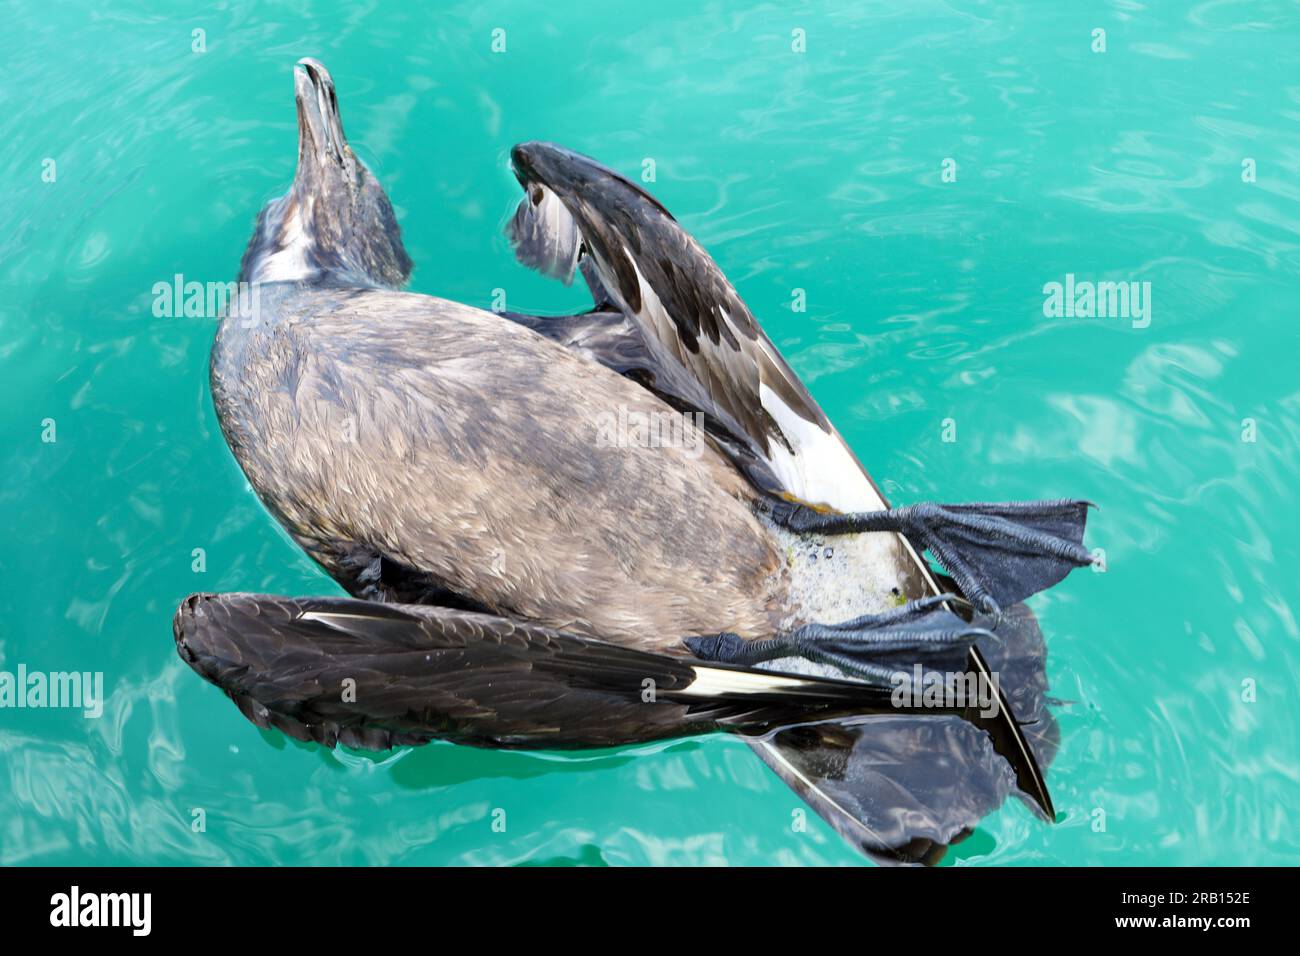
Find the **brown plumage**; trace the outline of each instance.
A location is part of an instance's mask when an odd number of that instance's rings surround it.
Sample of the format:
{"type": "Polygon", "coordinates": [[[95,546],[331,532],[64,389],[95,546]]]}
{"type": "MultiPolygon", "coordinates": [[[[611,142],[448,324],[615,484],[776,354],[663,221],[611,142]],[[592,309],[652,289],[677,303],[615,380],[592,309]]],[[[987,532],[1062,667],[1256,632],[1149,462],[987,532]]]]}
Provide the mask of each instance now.
{"type": "Polygon", "coordinates": [[[499,316],[433,297],[378,290],[289,289],[263,292],[262,320],[254,329],[227,322],[214,345],[211,370],[212,393],[225,436],[257,493],[301,545],[351,591],[364,588],[360,576],[376,558],[441,585],[477,606],[585,635],[682,654],[682,636],[728,630],[747,636],[771,634],[786,614],[787,571],[774,539],[753,513],[754,492],[732,465],[699,434],[696,448],[608,444],[608,425],[619,415],[681,416],[639,385],[499,316]]]}

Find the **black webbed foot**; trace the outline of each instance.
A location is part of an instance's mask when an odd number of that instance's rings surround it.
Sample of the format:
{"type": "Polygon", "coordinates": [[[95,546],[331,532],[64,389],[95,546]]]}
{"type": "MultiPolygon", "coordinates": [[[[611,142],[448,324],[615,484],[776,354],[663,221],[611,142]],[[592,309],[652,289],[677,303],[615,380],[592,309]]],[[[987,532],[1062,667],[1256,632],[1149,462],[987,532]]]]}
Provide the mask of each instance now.
{"type": "Polygon", "coordinates": [[[832,534],[890,531],[905,534],[919,550],[929,550],[977,608],[991,614],[1059,582],[1074,568],[1093,564],[1094,558],[1082,543],[1089,502],[1064,499],[1044,501],[947,505],[928,503],[884,511],[853,514],[822,514],[810,508],[783,500],[774,501],[769,513],[773,521],[795,532],[832,534]]]}
{"type": "Polygon", "coordinates": [[[879,687],[894,687],[899,672],[917,663],[947,670],[960,670],[974,640],[991,632],[968,624],[943,606],[945,602],[959,600],[952,595],[943,595],[912,602],[893,610],[832,625],[814,623],[770,639],[748,640],[731,633],[688,638],[685,643],[699,659],[751,665],[786,657],[802,657],[811,661],[830,665],[879,687]]]}

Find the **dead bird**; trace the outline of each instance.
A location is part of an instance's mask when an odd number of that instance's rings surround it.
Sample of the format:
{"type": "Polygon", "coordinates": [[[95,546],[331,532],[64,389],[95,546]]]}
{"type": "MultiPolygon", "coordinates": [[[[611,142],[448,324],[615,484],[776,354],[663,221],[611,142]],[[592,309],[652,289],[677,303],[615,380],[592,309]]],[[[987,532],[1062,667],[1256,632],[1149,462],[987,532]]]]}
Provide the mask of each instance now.
{"type": "MultiPolygon", "coordinates": [[[[262,210],[239,277],[260,287],[260,315],[223,320],[211,353],[211,388],[223,434],[256,492],[283,527],[357,600],[197,594],[183,602],[174,622],[178,650],[192,667],[232,695],[250,720],[323,742],[380,747],[441,737],[496,746],[591,746],[722,728],[753,732],[846,714],[907,713],[890,698],[901,660],[986,669],[975,646],[1000,612],[1091,559],[1081,542],[1087,505],[1079,501],[891,509],[712,260],[646,192],[584,157],[538,143],[516,148],[512,158],[526,196],[511,229],[521,259],[562,277],[582,267],[598,302],[592,313],[560,320],[501,315],[399,290],[412,269],[387,195],[346,144],[333,81],[320,63],[304,59],[295,72],[300,158],[292,189],[262,210]],[[690,442],[608,441],[610,421],[697,414],[705,433],[690,442]],[[917,551],[928,547],[983,618],[954,614],[965,598],[942,595],[917,551]],[[354,696],[343,700],[338,681],[355,670],[354,696]]],[[[1026,791],[1050,814],[1050,801],[1033,753],[1002,694],[992,716],[951,704],[927,714],[960,713],[987,731],[1026,791]]],[[[768,736],[759,751],[806,795],[777,737],[768,736]]],[[[813,801],[842,831],[865,822],[813,801]]]]}

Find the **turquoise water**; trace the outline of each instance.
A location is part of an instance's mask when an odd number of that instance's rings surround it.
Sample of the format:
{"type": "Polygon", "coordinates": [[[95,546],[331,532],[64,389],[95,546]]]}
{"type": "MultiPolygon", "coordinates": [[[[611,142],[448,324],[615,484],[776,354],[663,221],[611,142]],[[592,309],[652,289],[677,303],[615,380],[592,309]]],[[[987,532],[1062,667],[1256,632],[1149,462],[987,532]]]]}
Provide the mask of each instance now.
{"type": "Polygon", "coordinates": [[[638,3],[622,13],[495,2],[430,5],[224,3],[208,13],[141,2],[7,5],[0,75],[0,356],[1,669],[103,671],[109,698],[98,721],[64,710],[0,710],[0,863],[866,863],[819,820],[792,833],[793,794],[737,740],[718,736],[574,756],[488,752],[442,744],[375,757],[302,745],[256,729],[174,655],[169,617],[191,590],[338,593],[338,588],[283,536],[252,496],[218,433],[205,382],[212,320],[153,317],[151,288],[162,280],[233,280],[256,210],[290,183],[296,154],[291,65],[309,54],[333,70],[349,139],[392,196],[416,270],[411,288],[486,307],[499,287],[513,310],[559,312],[585,308],[586,298],[515,265],[500,228],[518,198],[506,152],[521,139],[554,139],[634,176],[655,159],[653,191],[706,246],[894,501],[1080,496],[1097,501],[1088,543],[1106,549],[1107,573],[1080,572],[1032,603],[1048,636],[1063,746],[1048,775],[1061,820],[1046,827],[1013,800],[948,855],[951,864],[1296,863],[1300,842],[1288,820],[1300,803],[1300,632],[1295,621],[1300,407],[1296,287],[1300,263],[1300,9],[1289,3],[860,3],[733,11],[730,4],[638,3]],[[1081,280],[1150,282],[1150,320],[1045,317],[1043,286],[1070,273],[1081,280]],[[508,809],[506,832],[493,832],[493,809],[508,809]],[[492,53],[493,29],[506,30],[506,52],[492,53]]]}

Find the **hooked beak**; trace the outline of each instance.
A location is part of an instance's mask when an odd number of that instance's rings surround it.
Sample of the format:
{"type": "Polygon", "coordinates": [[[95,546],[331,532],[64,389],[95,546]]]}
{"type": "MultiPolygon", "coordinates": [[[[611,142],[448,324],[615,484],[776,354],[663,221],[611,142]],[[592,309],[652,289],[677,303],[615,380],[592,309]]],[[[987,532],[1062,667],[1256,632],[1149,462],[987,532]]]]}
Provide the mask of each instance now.
{"type": "MultiPolygon", "coordinates": [[[[585,244],[578,225],[562,198],[553,189],[550,176],[549,151],[555,149],[548,143],[523,143],[511,149],[511,162],[514,173],[525,193],[506,229],[517,258],[522,264],[570,284],[585,244]]],[[[568,186],[567,178],[560,174],[561,184],[568,186]]]]}
{"type": "Polygon", "coordinates": [[[532,205],[540,208],[550,197],[571,197],[581,192],[583,179],[591,168],[601,169],[588,158],[548,142],[532,141],[515,145],[510,152],[512,170],[532,205]]]}
{"type": "Polygon", "coordinates": [[[322,165],[329,159],[342,166],[347,142],[343,132],[333,80],[323,64],[313,58],[303,58],[295,65],[295,95],[299,125],[299,163],[322,165]]]}
{"type": "Polygon", "coordinates": [[[527,185],[534,175],[534,170],[530,147],[532,143],[522,143],[514,146],[510,153],[512,168],[517,179],[523,185],[527,185]]]}
{"type": "Polygon", "coordinates": [[[511,150],[511,164],[515,177],[528,196],[533,200],[535,205],[541,202],[541,186],[531,143],[517,144],[511,150]]]}
{"type": "Polygon", "coordinates": [[[516,178],[526,191],[533,186],[542,186],[551,190],[570,191],[577,185],[576,180],[593,163],[588,158],[547,142],[531,141],[515,145],[511,151],[511,164],[516,178]]]}
{"type": "Polygon", "coordinates": [[[570,199],[582,195],[598,184],[617,185],[613,192],[606,190],[605,204],[644,201],[669,220],[675,221],[666,208],[640,185],[589,157],[550,142],[530,141],[515,146],[511,151],[511,162],[516,178],[535,203],[541,203],[548,191],[570,199]]]}

